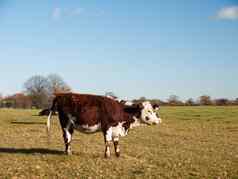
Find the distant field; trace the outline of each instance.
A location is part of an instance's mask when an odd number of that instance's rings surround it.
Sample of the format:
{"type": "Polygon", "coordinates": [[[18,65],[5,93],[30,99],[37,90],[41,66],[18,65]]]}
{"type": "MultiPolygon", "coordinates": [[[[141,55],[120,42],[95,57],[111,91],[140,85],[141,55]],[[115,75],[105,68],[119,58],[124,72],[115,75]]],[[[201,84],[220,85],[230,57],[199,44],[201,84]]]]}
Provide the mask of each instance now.
{"type": "Polygon", "coordinates": [[[130,131],[128,135],[120,140],[121,154],[121,158],[116,158],[112,148],[112,157],[109,159],[104,159],[104,141],[101,133],[87,135],[77,132],[74,134],[72,143],[73,155],[69,156],[64,155],[64,146],[61,131],[58,121],[54,116],[51,134],[51,145],[47,144],[45,125],[46,118],[35,116],[38,111],[34,110],[18,110],[0,109],[0,178],[63,178],[67,179],[72,178],[222,178],[238,178],[238,107],[162,107],[161,112],[161,116],[164,122],[159,126],[144,126],[136,128],[130,131]]]}

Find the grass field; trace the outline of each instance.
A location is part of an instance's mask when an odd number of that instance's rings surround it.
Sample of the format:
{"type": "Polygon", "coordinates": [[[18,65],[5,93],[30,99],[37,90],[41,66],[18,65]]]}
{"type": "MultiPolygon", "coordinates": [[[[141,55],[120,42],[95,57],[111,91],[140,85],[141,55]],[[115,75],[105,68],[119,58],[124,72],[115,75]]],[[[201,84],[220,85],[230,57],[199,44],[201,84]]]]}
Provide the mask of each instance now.
{"type": "Polygon", "coordinates": [[[111,159],[104,159],[104,141],[101,133],[92,134],[88,135],[77,132],[74,134],[72,143],[73,155],[69,156],[64,155],[64,146],[61,131],[58,120],[54,117],[51,133],[51,144],[47,145],[47,140],[45,126],[46,118],[35,116],[38,111],[34,110],[24,110],[0,109],[0,178],[68,178],[163,178],[238,178],[238,107],[162,107],[161,112],[163,123],[158,126],[141,126],[130,131],[128,135],[120,140],[121,154],[121,158],[116,158],[113,152],[111,159]]]}

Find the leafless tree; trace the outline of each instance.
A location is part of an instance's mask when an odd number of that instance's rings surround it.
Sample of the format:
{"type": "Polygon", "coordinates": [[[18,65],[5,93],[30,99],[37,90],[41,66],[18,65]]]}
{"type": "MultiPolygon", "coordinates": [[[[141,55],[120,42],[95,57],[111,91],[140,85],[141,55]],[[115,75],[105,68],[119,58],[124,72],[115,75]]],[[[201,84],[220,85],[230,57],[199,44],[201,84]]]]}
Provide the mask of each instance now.
{"type": "Polygon", "coordinates": [[[71,91],[71,89],[68,84],[64,81],[62,77],[57,74],[52,74],[48,75],[47,79],[49,83],[50,87],[49,85],[49,100],[48,98],[49,104],[51,104],[54,97],[54,94],[59,93],[66,93],[71,91]]]}
{"type": "Polygon", "coordinates": [[[51,102],[53,98],[54,93],[64,92],[68,92],[72,90],[71,89],[64,81],[59,75],[55,74],[51,74],[46,77],[38,75],[33,76],[27,80],[24,84],[24,88],[27,95],[31,97],[32,103],[33,106],[37,108],[47,108],[51,102]]]}
{"type": "Polygon", "coordinates": [[[212,105],[212,101],[210,96],[206,95],[201,96],[199,97],[199,101],[200,105],[212,105]]]}
{"type": "Polygon", "coordinates": [[[168,99],[168,104],[171,105],[184,105],[182,101],[180,101],[178,96],[174,95],[170,95],[168,99]]]}
{"type": "Polygon", "coordinates": [[[33,106],[37,108],[44,108],[48,106],[48,102],[50,85],[49,81],[44,77],[39,75],[35,75],[28,79],[24,84],[25,91],[27,95],[31,97],[32,103],[33,106]]]}
{"type": "Polygon", "coordinates": [[[55,74],[49,74],[47,78],[50,85],[50,89],[49,89],[51,94],[65,92],[70,92],[71,90],[71,88],[69,86],[59,75],[55,74]]]}
{"type": "Polygon", "coordinates": [[[196,104],[194,100],[191,98],[189,98],[189,99],[185,101],[185,105],[190,106],[192,106],[196,104]]]}

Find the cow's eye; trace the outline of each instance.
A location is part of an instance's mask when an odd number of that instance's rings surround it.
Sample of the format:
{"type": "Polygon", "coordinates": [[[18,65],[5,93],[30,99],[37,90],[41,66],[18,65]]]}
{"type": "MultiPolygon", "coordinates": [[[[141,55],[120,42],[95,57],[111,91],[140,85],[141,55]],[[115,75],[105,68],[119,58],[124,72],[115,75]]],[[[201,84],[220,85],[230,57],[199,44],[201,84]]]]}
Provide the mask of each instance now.
{"type": "Polygon", "coordinates": [[[146,116],[145,118],[147,122],[149,119],[150,118],[146,116]]]}

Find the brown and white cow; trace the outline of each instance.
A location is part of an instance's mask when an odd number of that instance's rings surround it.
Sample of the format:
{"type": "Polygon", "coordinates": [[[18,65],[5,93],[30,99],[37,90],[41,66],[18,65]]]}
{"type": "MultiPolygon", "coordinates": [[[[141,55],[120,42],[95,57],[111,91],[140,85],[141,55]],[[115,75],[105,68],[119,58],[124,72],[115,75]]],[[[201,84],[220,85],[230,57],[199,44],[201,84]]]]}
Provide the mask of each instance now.
{"type": "Polygon", "coordinates": [[[58,94],[57,93],[52,105],[50,114],[47,121],[47,130],[49,133],[51,115],[53,111],[57,111],[63,133],[63,136],[65,144],[65,151],[67,154],[71,154],[71,148],[70,144],[71,142],[74,129],[78,130],[85,133],[93,133],[98,131],[102,131],[104,138],[106,148],[105,149],[105,157],[110,157],[110,144],[113,140],[116,156],[120,157],[119,142],[119,137],[127,135],[128,131],[130,127],[139,123],[154,124],[158,124],[159,120],[156,115],[153,115],[153,111],[148,110],[149,106],[147,103],[140,105],[127,106],[127,107],[112,99],[102,96],[84,94],[66,93],[61,94],[58,94]]]}

